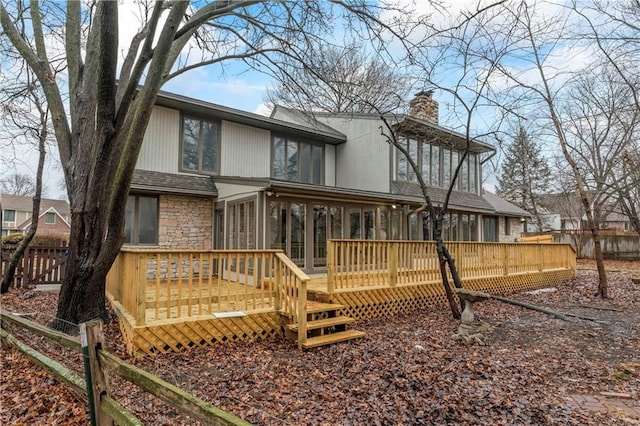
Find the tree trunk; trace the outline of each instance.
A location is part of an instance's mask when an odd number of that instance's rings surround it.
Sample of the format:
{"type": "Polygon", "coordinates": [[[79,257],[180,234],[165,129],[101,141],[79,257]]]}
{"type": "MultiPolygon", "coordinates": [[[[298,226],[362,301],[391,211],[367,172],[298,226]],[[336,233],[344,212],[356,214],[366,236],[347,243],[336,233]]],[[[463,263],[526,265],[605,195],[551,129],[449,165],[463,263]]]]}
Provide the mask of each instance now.
{"type": "Polygon", "coordinates": [[[435,227],[434,234],[434,238],[436,242],[436,251],[438,256],[441,276],[443,285],[449,306],[451,310],[453,318],[457,320],[461,318],[461,312],[457,305],[447,276],[446,267],[448,263],[454,282],[454,285],[458,288],[462,288],[462,286],[452,259],[446,247],[442,238],[442,231],[441,227],[442,221],[441,213],[439,213],[437,220],[433,222],[435,227]]]}
{"type": "MultiPolygon", "coordinates": [[[[33,198],[31,224],[27,233],[17,247],[10,260],[6,270],[0,282],[0,294],[7,293],[14,279],[16,269],[37,231],[40,213],[40,209],[42,189],[42,178],[46,154],[45,144],[47,139],[48,133],[47,127],[48,123],[48,116],[47,111],[42,109],[42,105],[36,99],[35,103],[40,113],[40,132],[38,136],[38,144],[39,156],[36,174],[36,183],[35,194],[33,198]]],[[[33,91],[33,87],[28,90],[33,91]]]]}
{"type": "MultiPolygon", "coordinates": [[[[124,235],[119,236],[117,243],[107,243],[104,234],[104,223],[110,220],[110,216],[119,216],[123,219],[126,202],[126,194],[121,203],[114,203],[110,213],[105,209],[101,209],[100,205],[107,205],[108,194],[106,190],[102,191],[96,189],[91,193],[100,194],[93,197],[85,197],[85,209],[75,207],[72,212],[72,221],[69,251],[65,276],[59,295],[56,319],[51,327],[64,332],[71,330],[77,332],[75,325],[100,317],[105,323],[109,320],[106,311],[106,276],[121,247],[124,235]]],[[[100,186],[109,178],[95,181],[100,186]]]]}

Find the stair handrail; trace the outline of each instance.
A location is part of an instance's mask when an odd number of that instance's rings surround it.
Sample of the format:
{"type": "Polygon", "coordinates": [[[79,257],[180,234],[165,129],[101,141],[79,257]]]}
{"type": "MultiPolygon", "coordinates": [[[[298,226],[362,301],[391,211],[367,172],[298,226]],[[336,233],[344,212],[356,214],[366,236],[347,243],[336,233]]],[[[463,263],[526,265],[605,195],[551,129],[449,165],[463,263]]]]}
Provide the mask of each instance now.
{"type": "Polygon", "coordinates": [[[275,276],[278,289],[277,293],[281,299],[286,294],[296,299],[295,309],[289,313],[289,308],[294,308],[281,300],[277,303],[286,313],[292,315],[292,320],[298,324],[298,346],[301,350],[307,339],[307,284],[310,279],[291,259],[281,252],[277,252],[275,255],[285,270],[275,276]],[[292,288],[285,288],[290,279],[294,280],[295,286],[292,288]],[[291,274],[287,274],[287,269],[291,274]]]}

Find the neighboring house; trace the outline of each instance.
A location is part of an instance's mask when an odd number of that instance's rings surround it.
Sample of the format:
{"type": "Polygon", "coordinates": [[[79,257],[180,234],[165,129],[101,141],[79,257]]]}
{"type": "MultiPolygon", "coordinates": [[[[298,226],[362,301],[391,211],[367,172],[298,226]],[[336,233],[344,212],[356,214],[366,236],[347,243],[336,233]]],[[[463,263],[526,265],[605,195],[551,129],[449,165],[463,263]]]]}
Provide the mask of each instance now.
{"type": "MultiPolygon", "coordinates": [[[[2,236],[14,233],[25,234],[31,226],[32,204],[34,200],[30,197],[25,197],[6,194],[0,194],[0,204],[2,208],[2,236]]],[[[37,235],[52,234],[70,234],[70,210],[68,202],[64,200],[47,199],[43,197],[40,204],[40,212],[38,220],[37,235]]]]}
{"type": "MultiPolygon", "coordinates": [[[[547,194],[542,196],[541,199],[544,206],[543,210],[545,213],[543,217],[545,224],[543,231],[571,231],[586,230],[587,226],[586,216],[582,207],[582,203],[578,195],[574,193],[567,194],[547,194]]],[[[614,205],[609,205],[603,208],[603,212],[600,221],[599,228],[603,230],[608,230],[614,233],[625,233],[633,231],[629,217],[621,213],[619,208],[614,205]]],[[[530,223],[528,230],[530,232],[537,232],[537,228],[530,223]]]]}
{"type": "MultiPolygon", "coordinates": [[[[219,249],[265,248],[283,249],[291,259],[308,272],[320,272],[326,267],[326,242],[329,238],[362,239],[431,239],[432,225],[427,213],[421,210],[422,198],[417,180],[402,154],[380,135],[381,119],[374,114],[319,114],[311,119],[294,110],[276,106],[270,118],[163,92],[159,96],[151,117],[133,179],[127,208],[126,243],[164,248],[219,249]]],[[[494,153],[494,147],[473,140],[470,154],[464,163],[459,183],[452,195],[444,230],[446,240],[485,241],[513,241],[520,237],[520,221],[525,213],[495,196],[483,196],[481,192],[482,161],[494,153]]],[[[465,144],[464,136],[436,125],[437,105],[428,92],[419,94],[411,105],[412,114],[395,117],[393,125],[424,173],[434,205],[440,208],[455,166],[465,144]]]]}

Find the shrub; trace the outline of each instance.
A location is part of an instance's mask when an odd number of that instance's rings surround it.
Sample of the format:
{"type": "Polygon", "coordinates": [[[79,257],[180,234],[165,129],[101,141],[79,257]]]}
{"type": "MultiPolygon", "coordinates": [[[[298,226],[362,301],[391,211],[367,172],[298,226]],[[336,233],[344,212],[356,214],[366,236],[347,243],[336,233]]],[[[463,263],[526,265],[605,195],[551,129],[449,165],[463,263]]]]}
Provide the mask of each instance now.
{"type": "Polygon", "coordinates": [[[23,234],[19,233],[14,233],[6,236],[2,237],[2,244],[17,244],[24,238],[23,234]]]}
{"type": "Polygon", "coordinates": [[[37,246],[64,246],[68,245],[69,236],[66,234],[53,233],[39,234],[37,233],[32,240],[31,244],[37,246]]]}

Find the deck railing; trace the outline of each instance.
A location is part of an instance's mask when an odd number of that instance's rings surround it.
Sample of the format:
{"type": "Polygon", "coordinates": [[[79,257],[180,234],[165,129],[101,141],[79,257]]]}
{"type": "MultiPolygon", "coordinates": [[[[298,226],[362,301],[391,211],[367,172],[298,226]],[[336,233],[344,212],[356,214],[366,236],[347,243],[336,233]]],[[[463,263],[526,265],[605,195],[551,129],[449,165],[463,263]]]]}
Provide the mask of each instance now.
{"type": "MultiPolygon", "coordinates": [[[[136,325],[144,325],[150,322],[207,315],[222,316],[242,315],[247,312],[273,309],[281,312],[299,323],[306,321],[306,286],[309,278],[279,250],[178,250],[122,249],[107,277],[107,290],[134,318],[136,325]]],[[[300,325],[303,330],[306,337],[306,326],[300,325]]]]}
{"type": "MultiPolygon", "coordinates": [[[[330,293],[336,290],[378,286],[391,286],[441,281],[439,265],[435,241],[384,241],[362,240],[328,240],[328,289],[330,293]]],[[[529,244],[507,243],[446,242],[447,248],[454,258],[461,279],[511,275],[557,269],[575,269],[575,254],[569,244],[529,244]]]]}

